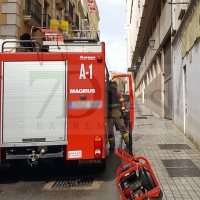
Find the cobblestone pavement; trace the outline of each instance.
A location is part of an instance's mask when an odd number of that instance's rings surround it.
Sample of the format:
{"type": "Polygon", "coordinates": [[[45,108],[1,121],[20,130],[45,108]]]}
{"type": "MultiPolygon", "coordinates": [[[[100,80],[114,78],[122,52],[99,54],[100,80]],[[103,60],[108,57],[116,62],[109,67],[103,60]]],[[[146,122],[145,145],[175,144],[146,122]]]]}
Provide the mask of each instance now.
{"type": "Polygon", "coordinates": [[[162,188],[164,194],[163,199],[172,200],[176,199],[193,200],[199,200],[200,198],[200,152],[186,136],[175,126],[171,120],[161,119],[154,113],[150,110],[138,99],[136,99],[135,108],[135,115],[136,119],[135,124],[135,128],[133,134],[133,152],[135,156],[145,156],[150,162],[154,172],[162,188]],[[168,150],[165,145],[162,150],[160,147],[160,144],[168,144],[168,150]],[[179,147],[169,147],[169,144],[179,144],[179,147]],[[165,169],[164,163],[168,165],[165,169]],[[169,171],[174,174],[168,174],[168,170],[169,171]],[[148,119],[144,119],[145,116],[148,119]]]}

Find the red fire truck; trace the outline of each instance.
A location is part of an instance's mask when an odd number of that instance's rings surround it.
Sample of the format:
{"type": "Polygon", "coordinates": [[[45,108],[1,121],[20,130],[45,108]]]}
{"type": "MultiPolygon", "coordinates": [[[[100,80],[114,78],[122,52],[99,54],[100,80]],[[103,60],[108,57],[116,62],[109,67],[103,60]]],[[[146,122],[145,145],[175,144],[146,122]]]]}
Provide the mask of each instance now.
{"type": "MultiPolygon", "coordinates": [[[[86,164],[105,165],[107,137],[107,99],[109,75],[105,59],[105,43],[99,41],[98,37],[94,38],[88,37],[65,37],[57,31],[46,29],[38,29],[43,35],[44,40],[42,45],[31,37],[27,40],[28,37],[20,38],[23,40],[8,40],[2,41],[2,51],[0,54],[0,68],[1,80],[0,99],[1,105],[0,110],[1,114],[0,149],[0,164],[7,163],[13,160],[27,160],[31,165],[37,164],[39,160],[47,159],[54,160],[61,157],[65,160],[75,160],[80,164],[86,164]]],[[[132,79],[130,75],[128,77],[131,87],[128,97],[130,116],[133,116],[133,106],[132,79]]]]}

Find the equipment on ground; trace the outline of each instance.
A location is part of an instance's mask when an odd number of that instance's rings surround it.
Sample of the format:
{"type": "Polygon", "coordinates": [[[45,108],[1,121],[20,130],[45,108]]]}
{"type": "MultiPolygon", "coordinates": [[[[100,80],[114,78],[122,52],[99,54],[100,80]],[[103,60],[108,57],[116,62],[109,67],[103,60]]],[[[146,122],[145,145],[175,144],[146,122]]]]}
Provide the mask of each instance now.
{"type": "Polygon", "coordinates": [[[161,200],[163,195],[157,180],[148,161],[145,157],[139,156],[140,157],[135,157],[129,154],[125,151],[121,149],[117,148],[115,152],[118,157],[125,161],[118,169],[116,173],[117,178],[116,185],[120,194],[122,198],[122,200],[143,200],[147,199],[156,200],[161,200]]]}

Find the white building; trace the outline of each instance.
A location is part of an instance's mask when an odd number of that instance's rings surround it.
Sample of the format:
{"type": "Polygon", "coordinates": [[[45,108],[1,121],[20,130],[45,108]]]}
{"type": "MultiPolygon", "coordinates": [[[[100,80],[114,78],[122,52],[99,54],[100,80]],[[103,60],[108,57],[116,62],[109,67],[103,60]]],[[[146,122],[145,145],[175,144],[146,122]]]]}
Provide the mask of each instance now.
{"type": "Polygon", "coordinates": [[[173,119],[175,125],[190,137],[196,146],[200,147],[200,122],[199,118],[200,114],[200,91],[198,87],[200,83],[200,69],[199,65],[200,61],[200,25],[199,21],[200,7],[200,0],[175,0],[171,1],[161,0],[132,0],[127,1],[127,24],[131,18],[131,30],[127,32],[128,68],[136,66],[135,74],[135,97],[141,97],[146,105],[161,116],[169,119],[173,119]],[[150,41],[151,36],[155,41],[155,45],[150,48],[150,41]]]}
{"type": "MultiPolygon", "coordinates": [[[[194,143],[199,147],[200,145],[200,136],[199,132],[200,128],[200,122],[199,118],[200,114],[200,90],[197,89],[200,83],[200,69],[199,65],[200,61],[200,39],[199,41],[200,33],[199,15],[200,9],[200,2],[196,0],[191,0],[180,25],[174,38],[172,43],[173,49],[173,76],[174,82],[173,86],[174,92],[174,122],[183,132],[187,134],[194,143]]],[[[177,16],[174,12],[175,19],[177,16]]]]}
{"type": "Polygon", "coordinates": [[[178,3],[183,1],[150,0],[152,1],[144,0],[139,0],[131,1],[127,1],[127,21],[130,17],[132,30],[127,33],[128,67],[136,67],[135,76],[135,93],[136,97],[141,97],[146,105],[161,116],[169,119],[173,119],[173,87],[172,58],[171,56],[172,52],[171,43],[174,36],[184,14],[186,4],[169,4],[168,2],[178,3]],[[150,36],[155,42],[154,46],[150,47],[150,36]],[[128,10],[130,6],[131,11],[128,10]]]}
{"type": "Polygon", "coordinates": [[[136,68],[134,75],[135,79],[135,97],[141,97],[144,103],[152,110],[161,116],[172,120],[172,90],[171,55],[171,30],[172,20],[171,16],[172,10],[172,5],[168,4],[167,0],[137,0],[131,1],[127,1],[127,8],[128,4],[132,4],[131,12],[127,12],[127,18],[131,18],[131,24],[132,28],[131,32],[128,36],[128,67],[135,66],[136,68]],[[148,42],[152,36],[152,42],[155,42],[151,48],[148,42]]]}

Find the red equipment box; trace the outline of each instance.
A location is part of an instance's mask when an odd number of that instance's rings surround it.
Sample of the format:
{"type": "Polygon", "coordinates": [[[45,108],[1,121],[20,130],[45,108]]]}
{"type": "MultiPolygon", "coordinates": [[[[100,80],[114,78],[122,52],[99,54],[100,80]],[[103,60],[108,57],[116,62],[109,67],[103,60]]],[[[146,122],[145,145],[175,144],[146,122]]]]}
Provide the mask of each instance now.
{"type": "Polygon", "coordinates": [[[159,200],[162,199],[163,194],[161,190],[158,182],[148,161],[145,157],[139,156],[140,157],[135,157],[131,155],[125,151],[119,148],[117,148],[115,152],[115,154],[123,160],[126,162],[120,166],[117,171],[116,174],[117,179],[116,184],[119,192],[122,198],[122,200],[138,200],[151,199],[155,199],[159,200]]]}

